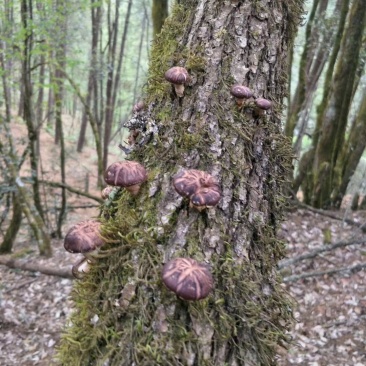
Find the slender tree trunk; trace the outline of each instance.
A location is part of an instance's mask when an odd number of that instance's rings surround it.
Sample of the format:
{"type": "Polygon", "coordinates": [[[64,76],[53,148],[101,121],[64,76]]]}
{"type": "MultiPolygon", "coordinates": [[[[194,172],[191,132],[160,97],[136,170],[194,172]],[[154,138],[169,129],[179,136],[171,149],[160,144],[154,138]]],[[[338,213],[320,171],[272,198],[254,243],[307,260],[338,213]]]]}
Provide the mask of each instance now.
{"type": "Polygon", "coordinates": [[[14,241],[15,241],[18,232],[21,226],[22,222],[22,208],[18,196],[17,192],[12,193],[12,211],[13,211],[11,220],[4,236],[3,242],[0,245],[0,254],[11,253],[14,241]]]}
{"type": "Polygon", "coordinates": [[[31,170],[34,204],[41,218],[43,218],[43,211],[39,189],[38,174],[38,165],[37,144],[37,139],[38,135],[34,120],[33,89],[32,91],[31,72],[30,68],[31,60],[31,53],[33,38],[32,31],[28,24],[29,20],[32,20],[32,13],[31,0],[28,5],[28,0],[22,0],[21,5],[21,16],[23,28],[25,33],[22,66],[23,104],[23,109],[24,119],[27,126],[30,149],[30,164],[31,170]]]}
{"type": "MultiPolygon", "coordinates": [[[[63,132],[62,111],[64,96],[64,76],[63,71],[65,67],[67,31],[67,15],[65,11],[67,7],[67,1],[63,0],[57,0],[56,7],[58,14],[58,30],[60,35],[58,38],[58,43],[56,46],[56,61],[57,63],[54,72],[55,79],[54,83],[56,87],[54,95],[55,97],[55,109],[56,131],[58,131],[58,141],[60,145],[60,153],[61,183],[66,185],[66,170],[65,166],[66,162],[65,151],[65,144],[63,132]]],[[[58,218],[56,231],[58,238],[62,238],[62,226],[66,216],[66,208],[67,204],[66,191],[66,187],[61,187],[61,205],[58,218]]]]}
{"type": "Polygon", "coordinates": [[[358,62],[358,58],[362,42],[362,36],[366,21],[366,8],[362,2],[354,2],[350,12],[348,26],[343,37],[341,55],[337,64],[333,81],[331,85],[331,92],[328,96],[327,102],[320,116],[322,121],[321,126],[321,131],[318,142],[316,146],[313,169],[314,175],[314,184],[312,204],[314,207],[323,208],[328,207],[333,200],[332,193],[336,183],[335,169],[339,153],[343,146],[349,112],[358,62]]]}
{"type": "Polygon", "coordinates": [[[363,98],[348,138],[347,142],[344,146],[340,157],[337,162],[337,167],[336,171],[341,173],[338,181],[341,183],[337,186],[335,186],[335,197],[334,201],[336,206],[339,207],[346,192],[349,183],[355,171],[365,149],[366,145],[366,90],[364,90],[363,98]]]}
{"type": "Polygon", "coordinates": [[[165,20],[168,16],[168,0],[153,0],[152,7],[152,14],[153,28],[153,32],[154,38],[161,30],[165,20]]]}
{"type": "MultiPolygon", "coordinates": [[[[99,35],[101,22],[101,6],[94,6],[96,0],[91,0],[91,9],[92,31],[92,36],[91,57],[89,74],[88,81],[88,90],[87,94],[86,103],[91,107],[92,95],[97,96],[94,99],[94,116],[97,121],[98,119],[98,102],[97,98],[98,92],[98,87],[96,81],[98,50],[99,35]]],[[[87,113],[85,109],[84,109],[80,131],[78,140],[77,149],[78,152],[81,152],[85,142],[85,137],[87,125],[87,113]]]]}
{"type": "Polygon", "coordinates": [[[317,145],[322,124],[322,114],[327,102],[330,91],[333,78],[334,69],[340,48],[348,13],[350,0],[341,0],[341,8],[340,12],[337,32],[332,49],[331,56],[329,60],[324,83],[322,101],[317,109],[317,122],[312,138],[312,145],[311,150],[313,150],[302,157],[300,163],[303,172],[307,174],[299,174],[295,179],[293,187],[295,194],[301,185],[305,197],[310,198],[304,202],[310,204],[313,193],[313,183],[314,183],[312,167],[313,161],[315,154],[315,149],[317,145]],[[306,175],[306,181],[301,180],[306,175]],[[312,159],[308,158],[312,155],[312,159]]]}
{"type": "Polygon", "coordinates": [[[286,92],[287,52],[294,37],[302,8],[302,1],[279,1],[267,3],[267,8],[258,8],[257,1],[236,2],[216,0],[186,0],[175,7],[172,17],[166,20],[163,30],[153,48],[145,101],[146,105],[147,131],[154,130],[155,134],[144,139],[144,132],[129,159],[142,162],[148,171],[148,179],[137,196],[132,197],[125,191],[118,194],[115,200],[103,208],[103,236],[108,244],[83,280],[76,287],[73,297],[75,308],[62,340],[59,355],[60,364],[127,366],[173,365],[178,366],[258,365],[265,366],[275,365],[277,348],[288,341],[286,333],[291,322],[291,304],[279,282],[275,267],[284,254],[284,246],[275,238],[282,212],[284,185],[290,171],[292,150],[288,140],[282,133],[280,119],[286,92]],[[204,301],[184,301],[165,288],[161,279],[161,265],[175,257],[191,257],[210,266],[216,287],[204,301]],[[203,169],[217,178],[224,194],[217,207],[200,212],[190,207],[188,200],[178,196],[171,184],[171,177],[182,169],[203,169]],[[253,110],[253,103],[239,110],[230,94],[230,85],[241,82],[251,88],[256,96],[270,99],[274,105],[272,112],[261,114],[253,110]],[[192,77],[183,97],[179,99],[163,76],[167,69],[176,65],[185,66],[192,77]]]}
{"type": "Polygon", "coordinates": [[[124,23],[124,29],[122,35],[121,43],[119,50],[118,58],[116,58],[118,37],[119,10],[120,2],[116,1],[115,16],[113,26],[110,22],[110,27],[109,38],[111,45],[108,50],[108,61],[109,69],[106,90],[106,105],[105,112],[104,133],[103,156],[103,168],[106,169],[108,162],[108,155],[110,139],[113,125],[115,104],[116,104],[117,92],[119,84],[122,62],[124,55],[124,51],[132,5],[132,0],[129,0],[128,3],[126,15],[124,23]]]}

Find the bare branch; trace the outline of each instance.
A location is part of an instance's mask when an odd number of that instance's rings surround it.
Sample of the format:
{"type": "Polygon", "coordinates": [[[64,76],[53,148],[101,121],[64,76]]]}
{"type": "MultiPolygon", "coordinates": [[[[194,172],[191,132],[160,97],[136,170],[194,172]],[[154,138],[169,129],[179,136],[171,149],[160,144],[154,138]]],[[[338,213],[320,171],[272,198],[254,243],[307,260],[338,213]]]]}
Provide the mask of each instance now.
{"type": "Polygon", "coordinates": [[[351,245],[353,245],[362,244],[366,242],[365,238],[362,239],[349,241],[341,241],[336,243],[332,245],[325,245],[313,250],[313,251],[285,260],[283,260],[279,263],[278,267],[279,269],[283,269],[285,267],[292,265],[301,261],[314,258],[320,254],[321,253],[334,250],[341,247],[345,247],[351,245]]]}
{"type": "Polygon", "coordinates": [[[348,272],[355,273],[360,271],[366,268],[366,263],[361,263],[350,267],[346,267],[338,268],[315,272],[308,272],[297,275],[289,276],[284,278],[283,281],[285,283],[294,282],[303,279],[311,277],[315,277],[324,275],[329,274],[333,274],[343,272],[348,272]]]}
{"type": "Polygon", "coordinates": [[[58,182],[52,182],[43,180],[39,180],[39,183],[51,186],[52,187],[64,188],[73,193],[89,198],[96,201],[100,203],[102,203],[104,202],[102,198],[95,196],[83,191],[77,189],[70,186],[69,185],[58,182]]]}
{"type": "Polygon", "coordinates": [[[348,218],[340,217],[337,215],[333,213],[326,210],[318,209],[312,207],[301,202],[297,200],[295,200],[291,203],[301,208],[303,208],[318,214],[334,219],[341,221],[343,221],[348,224],[352,226],[356,226],[364,232],[366,232],[366,223],[361,224],[353,220],[348,218]]]}
{"type": "Polygon", "coordinates": [[[4,265],[10,268],[19,269],[24,271],[37,272],[47,275],[55,276],[65,278],[73,278],[72,271],[71,273],[71,268],[67,268],[47,267],[38,263],[34,263],[24,262],[24,260],[16,259],[12,258],[9,256],[0,256],[0,265],[4,265]]]}

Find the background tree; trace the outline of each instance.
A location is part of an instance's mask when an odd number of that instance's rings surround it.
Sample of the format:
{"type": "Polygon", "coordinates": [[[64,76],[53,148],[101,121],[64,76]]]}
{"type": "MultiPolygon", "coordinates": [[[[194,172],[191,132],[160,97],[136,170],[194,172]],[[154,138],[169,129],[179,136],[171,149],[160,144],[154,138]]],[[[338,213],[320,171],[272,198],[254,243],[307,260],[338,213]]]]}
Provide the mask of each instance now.
{"type": "Polygon", "coordinates": [[[161,30],[165,20],[167,18],[168,14],[168,0],[153,0],[152,9],[153,32],[154,36],[156,36],[161,30]]]}
{"type": "Polygon", "coordinates": [[[61,364],[149,365],[153,364],[174,365],[273,365],[278,346],[287,342],[286,332],[291,318],[291,308],[274,269],[277,262],[284,254],[283,246],[276,236],[284,199],[282,192],[291,163],[291,149],[281,130],[281,113],[283,99],[286,93],[287,52],[294,37],[302,9],[302,1],[279,1],[267,3],[265,7],[254,1],[233,3],[214,0],[187,0],[177,5],[156,41],[151,54],[151,63],[145,101],[147,107],[145,117],[148,122],[134,151],[128,158],[141,161],[149,171],[149,181],[136,198],[120,191],[114,201],[104,207],[102,233],[108,244],[84,280],[77,284],[73,296],[76,308],[63,339],[59,356],[61,364]],[[205,301],[185,302],[165,289],[160,280],[161,265],[172,258],[184,256],[211,264],[216,289],[205,301]],[[219,179],[224,196],[217,208],[199,212],[190,208],[187,201],[173,191],[170,178],[181,168],[204,169],[219,179]],[[252,103],[239,110],[229,92],[233,83],[243,83],[251,88],[255,96],[270,99],[275,107],[267,114],[258,113],[252,103]],[[171,85],[164,80],[164,72],[173,65],[185,66],[192,77],[183,98],[178,98],[171,85]]]}
{"type": "Polygon", "coordinates": [[[333,193],[338,177],[336,170],[337,159],[344,143],[345,135],[347,124],[348,116],[354,91],[354,84],[356,77],[359,55],[362,43],[362,35],[365,27],[366,9],[357,2],[354,2],[350,11],[347,27],[343,36],[340,52],[332,80],[325,88],[325,93],[323,97],[323,101],[318,113],[317,123],[312,142],[312,149],[314,156],[312,169],[310,175],[302,184],[306,201],[311,203],[315,207],[326,207],[332,204],[334,198],[333,193]]]}

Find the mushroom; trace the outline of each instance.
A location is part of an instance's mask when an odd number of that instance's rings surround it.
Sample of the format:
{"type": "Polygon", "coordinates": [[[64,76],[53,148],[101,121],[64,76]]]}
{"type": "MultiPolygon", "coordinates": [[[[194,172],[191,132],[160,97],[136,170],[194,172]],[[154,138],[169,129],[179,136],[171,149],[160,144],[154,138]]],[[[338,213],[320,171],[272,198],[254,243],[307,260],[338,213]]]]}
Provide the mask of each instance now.
{"type": "Polygon", "coordinates": [[[183,97],[184,93],[184,84],[188,82],[189,80],[189,75],[186,69],[182,67],[177,66],[171,68],[167,71],[165,73],[165,79],[174,85],[175,91],[178,97],[183,97]]]}
{"type": "Polygon", "coordinates": [[[92,259],[94,254],[98,252],[100,247],[104,244],[104,240],[101,238],[100,231],[100,222],[93,220],[85,220],[87,221],[82,221],[70,228],[64,239],[64,247],[68,252],[75,253],[79,253],[83,254],[86,258],[92,259]]]}
{"type": "Polygon", "coordinates": [[[90,268],[90,261],[86,258],[82,258],[82,259],[75,263],[72,267],[72,273],[74,277],[78,279],[82,279],[84,276],[84,274],[89,272],[90,268]]]}
{"type": "Polygon", "coordinates": [[[176,293],[181,298],[185,300],[199,300],[207,297],[213,287],[213,278],[208,265],[198,262],[191,258],[176,258],[164,264],[162,271],[162,276],[163,282],[167,288],[176,293]]]}
{"type": "Polygon", "coordinates": [[[250,98],[253,97],[253,92],[248,87],[236,84],[237,85],[233,85],[230,90],[231,95],[232,95],[235,97],[237,105],[240,107],[242,106],[245,100],[250,98]]]}
{"type": "Polygon", "coordinates": [[[143,110],[145,106],[144,102],[142,101],[140,101],[136,103],[133,107],[133,113],[137,113],[143,110]]]}
{"type": "Polygon", "coordinates": [[[107,186],[102,190],[101,195],[101,197],[104,199],[108,199],[110,194],[113,190],[114,187],[112,186],[107,186]]]}
{"type": "Polygon", "coordinates": [[[272,108],[272,102],[266,99],[262,98],[259,98],[255,100],[255,104],[257,107],[256,111],[258,115],[263,115],[264,111],[268,110],[272,108]]]}
{"type": "Polygon", "coordinates": [[[109,166],[105,172],[104,176],[106,183],[110,185],[123,187],[127,190],[133,195],[137,195],[140,189],[141,184],[147,180],[147,173],[144,167],[140,163],[133,161],[124,161],[120,162],[116,162],[109,166]]]}
{"type": "Polygon", "coordinates": [[[176,191],[182,196],[190,198],[190,203],[200,211],[206,208],[215,206],[221,198],[221,190],[218,183],[214,177],[203,171],[191,169],[193,170],[184,170],[176,174],[173,179],[173,185],[176,191]]]}

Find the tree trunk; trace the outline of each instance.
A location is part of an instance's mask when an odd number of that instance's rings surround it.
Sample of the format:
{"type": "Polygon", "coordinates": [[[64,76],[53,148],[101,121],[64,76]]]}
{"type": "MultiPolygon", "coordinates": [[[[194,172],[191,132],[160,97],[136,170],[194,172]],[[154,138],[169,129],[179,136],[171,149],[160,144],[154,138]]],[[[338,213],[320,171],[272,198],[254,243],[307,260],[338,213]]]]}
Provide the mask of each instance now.
{"type": "Polygon", "coordinates": [[[287,138],[282,134],[280,117],[286,92],[287,52],[295,34],[302,7],[301,1],[279,1],[267,3],[268,7],[259,7],[256,1],[238,2],[215,0],[187,0],[176,6],[171,18],[167,19],[152,51],[146,98],[147,131],[154,130],[156,134],[139,142],[130,159],[142,161],[149,172],[149,180],[135,198],[123,191],[109,207],[105,206],[102,234],[109,243],[89,272],[77,286],[74,296],[75,310],[62,341],[59,358],[61,364],[128,366],[167,365],[229,365],[275,365],[277,348],[289,341],[286,335],[292,316],[290,302],[279,282],[275,267],[284,254],[284,247],[275,235],[282,215],[284,183],[290,172],[291,160],[291,147],[287,138]],[[165,288],[160,277],[162,264],[176,257],[191,257],[210,265],[216,287],[206,300],[184,301],[165,288]],[[181,197],[172,188],[171,177],[182,169],[204,169],[219,180],[224,195],[218,206],[201,212],[189,207],[188,200],[181,197]],[[256,96],[270,99],[274,105],[273,111],[266,114],[256,112],[252,104],[239,110],[230,94],[232,83],[242,83],[250,87],[256,96]],[[183,98],[178,98],[164,76],[165,71],[174,65],[185,66],[192,77],[183,98]]]}
{"type": "Polygon", "coordinates": [[[334,198],[332,194],[336,184],[336,180],[335,169],[339,153],[343,146],[351,100],[353,93],[354,82],[357,69],[359,53],[362,42],[362,36],[366,20],[366,7],[361,2],[353,2],[349,17],[349,22],[342,41],[341,54],[337,63],[333,81],[330,86],[331,91],[328,97],[326,105],[319,117],[322,119],[321,130],[316,148],[313,168],[314,180],[314,185],[312,197],[312,206],[319,208],[325,208],[329,206],[334,198]]]}
{"type": "Polygon", "coordinates": [[[344,146],[341,154],[337,162],[337,167],[336,171],[340,173],[337,182],[341,183],[337,186],[335,186],[335,197],[334,201],[336,206],[339,207],[346,192],[349,183],[355,171],[365,149],[366,145],[366,90],[364,90],[364,94],[357,114],[348,138],[347,142],[344,146]]]}
{"type": "MultiPolygon", "coordinates": [[[[89,74],[88,81],[88,88],[86,102],[88,106],[91,106],[91,100],[92,94],[97,95],[98,93],[98,87],[96,81],[97,64],[98,54],[98,48],[99,36],[101,20],[101,3],[99,6],[95,6],[95,0],[91,0],[91,9],[92,31],[91,57],[89,74]]],[[[85,137],[87,125],[87,119],[88,115],[86,110],[84,108],[79,136],[77,146],[77,151],[80,152],[82,151],[85,141],[85,137]]],[[[94,117],[97,122],[98,119],[98,102],[97,98],[94,98],[94,117]]],[[[89,107],[90,111],[93,108],[89,107]]]]}
{"type": "Polygon", "coordinates": [[[119,50],[118,58],[116,57],[119,13],[119,1],[116,2],[116,12],[113,29],[110,33],[110,38],[111,46],[109,49],[108,63],[110,64],[106,89],[106,102],[105,117],[104,134],[103,157],[103,168],[106,169],[108,164],[108,156],[110,140],[114,117],[114,111],[116,103],[118,86],[119,86],[121,68],[124,55],[124,51],[132,5],[132,0],[128,0],[128,4],[124,24],[124,28],[122,36],[121,43],[119,50]],[[116,71],[114,70],[115,66],[113,66],[117,63],[116,71]]]}
{"type": "Polygon", "coordinates": [[[13,245],[22,222],[22,210],[17,193],[15,191],[12,195],[12,209],[13,213],[12,218],[4,236],[3,242],[0,245],[0,254],[11,253],[13,245]]]}
{"type": "Polygon", "coordinates": [[[152,9],[153,32],[154,38],[161,30],[165,20],[168,16],[168,0],[153,0],[152,9]]]}

